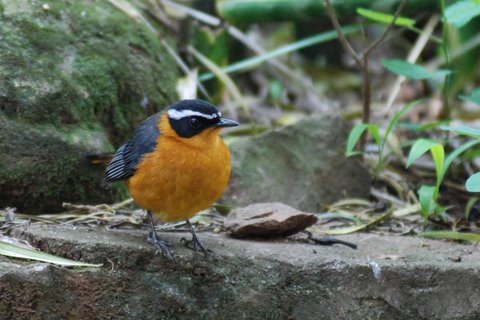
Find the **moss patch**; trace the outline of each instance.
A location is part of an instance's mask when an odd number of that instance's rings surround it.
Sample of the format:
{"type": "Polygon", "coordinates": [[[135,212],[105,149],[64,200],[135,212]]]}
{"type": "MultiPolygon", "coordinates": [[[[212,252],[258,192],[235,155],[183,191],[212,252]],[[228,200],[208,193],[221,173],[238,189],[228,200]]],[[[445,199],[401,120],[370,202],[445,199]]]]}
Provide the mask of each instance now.
{"type": "Polygon", "coordinates": [[[9,116],[33,123],[48,123],[58,125],[101,122],[115,141],[127,137],[135,125],[150,113],[161,109],[175,99],[175,63],[164,51],[157,37],[142,24],[128,17],[125,13],[106,2],[76,1],[49,1],[49,10],[44,10],[37,1],[22,1],[13,5],[13,0],[0,2],[9,9],[3,11],[0,31],[3,36],[0,46],[0,78],[4,79],[0,84],[1,99],[0,108],[9,116]],[[149,108],[141,108],[140,104],[146,97],[150,103],[149,108]]]}
{"type": "Polygon", "coordinates": [[[177,74],[174,61],[164,50],[157,36],[140,23],[105,1],[52,0],[48,2],[49,9],[42,8],[43,3],[32,0],[0,0],[0,35],[0,121],[7,125],[0,127],[0,206],[14,206],[25,212],[58,211],[63,201],[95,203],[111,200],[125,194],[124,190],[99,191],[104,168],[92,167],[85,161],[85,154],[110,151],[130,137],[136,125],[149,115],[162,109],[176,99],[175,86],[177,74]]]}
{"type": "MultiPolygon", "coordinates": [[[[0,169],[0,207],[10,206],[15,207],[20,211],[35,213],[58,211],[62,202],[86,203],[98,203],[108,201],[113,198],[126,197],[125,189],[121,187],[105,190],[101,188],[101,180],[103,173],[103,168],[90,165],[85,158],[86,154],[98,148],[105,149],[110,145],[104,140],[82,139],[82,134],[87,137],[95,134],[91,132],[60,133],[53,128],[44,127],[41,131],[27,127],[15,122],[8,122],[2,121],[2,127],[6,130],[0,130],[0,161],[3,165],[0,169]]],[[[100,132],[95,136],[101,136],[100,132]]]]}

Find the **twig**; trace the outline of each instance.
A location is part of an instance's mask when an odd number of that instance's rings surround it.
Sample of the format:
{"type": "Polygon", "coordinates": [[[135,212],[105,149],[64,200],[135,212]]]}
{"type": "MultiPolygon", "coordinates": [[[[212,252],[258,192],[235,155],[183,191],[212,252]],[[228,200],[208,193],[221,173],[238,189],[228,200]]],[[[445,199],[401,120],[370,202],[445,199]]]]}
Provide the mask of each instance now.
{"type": "Polygon", "coordinates": [[[203,55],[192,46],[189,45],[187,48],[188,52],[192,54],[196,59],[208,69],[212,72],[216,74],[220,81],[225,85],[227,89],[231,94],[237,106],[241,106],[248,116],[249,115],[249,111],[244,102],[243,96],[238,88],[231,78],[225,73],[215,64],[213,62],[203,55]]]}
{"type": "Polygon", "coordinates": [[[390,23],[384,31],[379,38],[369,45],[363,52],[363,56],[367,56],[384,41],[387,35],[393,27],[397,19],[400,15],[404,8],[407,2],[407,0],[402,0],[394,14],[392,21],[390,23]]]}
{"type": "MultiPolygon", "coordinates": [[[[176,52],[173,48],[170,47],[170,46],[164,38],[160,41],[165,48],[167,52],[175,61],[180,68],[186,75],[191,76],[192,72],[185,62],[183,60],[176,52]]],[[[210,100],[210,96],[205,88],[200,82],[196,76],[195,78],[196,84],[198,88],[205,97],[210,100]]]]}
{"type": "MultiPolygon", "coordinates": [[[[363,83],[362,87],[363,101],[363,115],[362,119],[363,123],[368,123],[370,118],[371,92],[371,83],[369,71],[369,56],[371,52],[381,44],[383,43],[387,35],[393,27],[396,21],[406,4],[407,0],[402,0],[395,13],[392,20],[379,38],[374,41],[370,44],[359,54],[351,45],[342,30],[336,14],[330,0],[325,0],[325,6],[334,27],[337,32],[340,42],[345,49],[353,58],[361,69],[363,74],[363,83]]],[[[365,145],[365,134],[360,141],[361,146],[365,145]]]]}
{"type": "Polygon", "coordinates": [[[339,40],[346,51],[348,51],[353,58],[356,62],[357,64],[361,66],[363,64],[362,60],[360,56],[353,48],[350,44],[344,33],[342,32],[341,27],[334,9],[332,5],[330,0],[325,0],[326,8],[327,12],[338,35],[339,39],[339,40]]]}

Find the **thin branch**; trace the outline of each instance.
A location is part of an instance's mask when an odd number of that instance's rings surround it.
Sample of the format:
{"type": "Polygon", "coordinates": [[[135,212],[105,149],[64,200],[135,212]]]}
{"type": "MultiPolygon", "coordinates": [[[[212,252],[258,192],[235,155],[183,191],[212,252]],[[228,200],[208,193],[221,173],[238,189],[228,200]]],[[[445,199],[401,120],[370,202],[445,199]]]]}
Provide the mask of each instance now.
{"type": "MultiPolygon", "coordinates": [[[[163,40],[162,38],[161,43],[163,45],[167,52],[175,61],[180,68],[186,75],[190,75],[192,72],[185,62],[183,60],[177,53],[167,42],[164,38],[163,40]]],[[[195,77],[196,84],[201,93],[208,99],[210,100],[211,98],[204,86],[202,85],[198,79],[198,77],[195,77]]]]}
{"type": "Polygon", "coordinates": [[[325,0],[325,5],[327,12],[328,13],[336,31],[338,35],[340,41],[345,50],[349,52],[358,65],[362,66],[362,61],[359,55],[353,48],[344,34],[341,29],[341,27],[334,9],[332,5],[330,0],[325,0]]]}
{"type": "MultiPolygon", "coordinates": [[[[391,30],[400,14],[404,8],[408,0],[402,0],[399,5],[394,15],[392,20],[379,38],[378,38],[370,44],[360,54],[355,51],[342,31],[341,27],[334,9],[331,3],[331,0],[325,0],[325,6],[343,47],[348,51],[361,69],[363,76],[362,92],[363,98],[363,112],[362,123],[368,123],[370,119],[371,107],[371,85],[369,65],[369,54],[382,43],[383,43],[387,35],[391,30]]],[[[364,146],[366,141],[366,135],[362,135],[359,145],[364,146]]]]}
{"type": "Polygon", "coordinates": [[[367,56],[377,47],[384,41],[387,35],[393,27],[394,26],[397,19],[403,10],[408,0],[402,0],[397,9],[394,15],[392,20],[379,38],[369,45],[363,52],[363,56],[367,56]]]}
{"type": "MultiPolygon", "coordinates": [[[[371,107],[370,109],[371,101],[371,85],[369,65],[368,55],[364,55],[363,60],[362,67],[363,79],[362,83],[363,83],[362,89],[363,93],[363,113],[362,122],[367,124],[370,120],[371,107]]],[[[363,146],[365,143],[365,135],[363,135],[361,142],[363,146]]]]}

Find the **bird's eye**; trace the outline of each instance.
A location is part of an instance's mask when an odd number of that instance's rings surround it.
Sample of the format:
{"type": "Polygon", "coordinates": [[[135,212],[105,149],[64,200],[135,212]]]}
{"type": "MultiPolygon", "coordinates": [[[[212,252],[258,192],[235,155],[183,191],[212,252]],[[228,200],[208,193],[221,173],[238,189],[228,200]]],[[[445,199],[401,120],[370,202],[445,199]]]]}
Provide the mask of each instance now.
{"type": "Polygon", "coordinates": [[[190,120],[189,118],[189,123],[190,127],[195,128],[199,128],[200,126],[200,122],[199,120],[195,118],[191,118],[190,120]]]}

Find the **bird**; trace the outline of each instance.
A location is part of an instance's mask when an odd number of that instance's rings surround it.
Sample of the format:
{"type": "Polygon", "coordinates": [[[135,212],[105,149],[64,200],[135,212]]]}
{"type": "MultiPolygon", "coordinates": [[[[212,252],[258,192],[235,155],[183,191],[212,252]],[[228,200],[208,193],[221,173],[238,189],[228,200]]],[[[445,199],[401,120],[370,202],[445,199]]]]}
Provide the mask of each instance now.
{"type": "Polygon", "coordinates": [[[191,240],[181,238],[186,247],[195,251],[200,251],[207,255],[211,253],[200,241],[189,219],[199,212],[208,208],[218,200],[227,187],[231,170],[230,152],[220,135],[221,128],[239,126],[238,122],[224,117],[215,105],[199,99],[188,99],[179,101],[169,106],[163,111],[150,116],[136,128],[132,138],[117,149],[104,173],[104,184],[109,185],[114,182],[125,181],[129,192],[137,205],[146,210],[150,229],[147,240],[155,246],[164,256],[173,261],[173,254],[166,242],[158,237],[155,231],[154,215],[162,221],[168,222],[185,220],[192,236],[191,240]]]}

